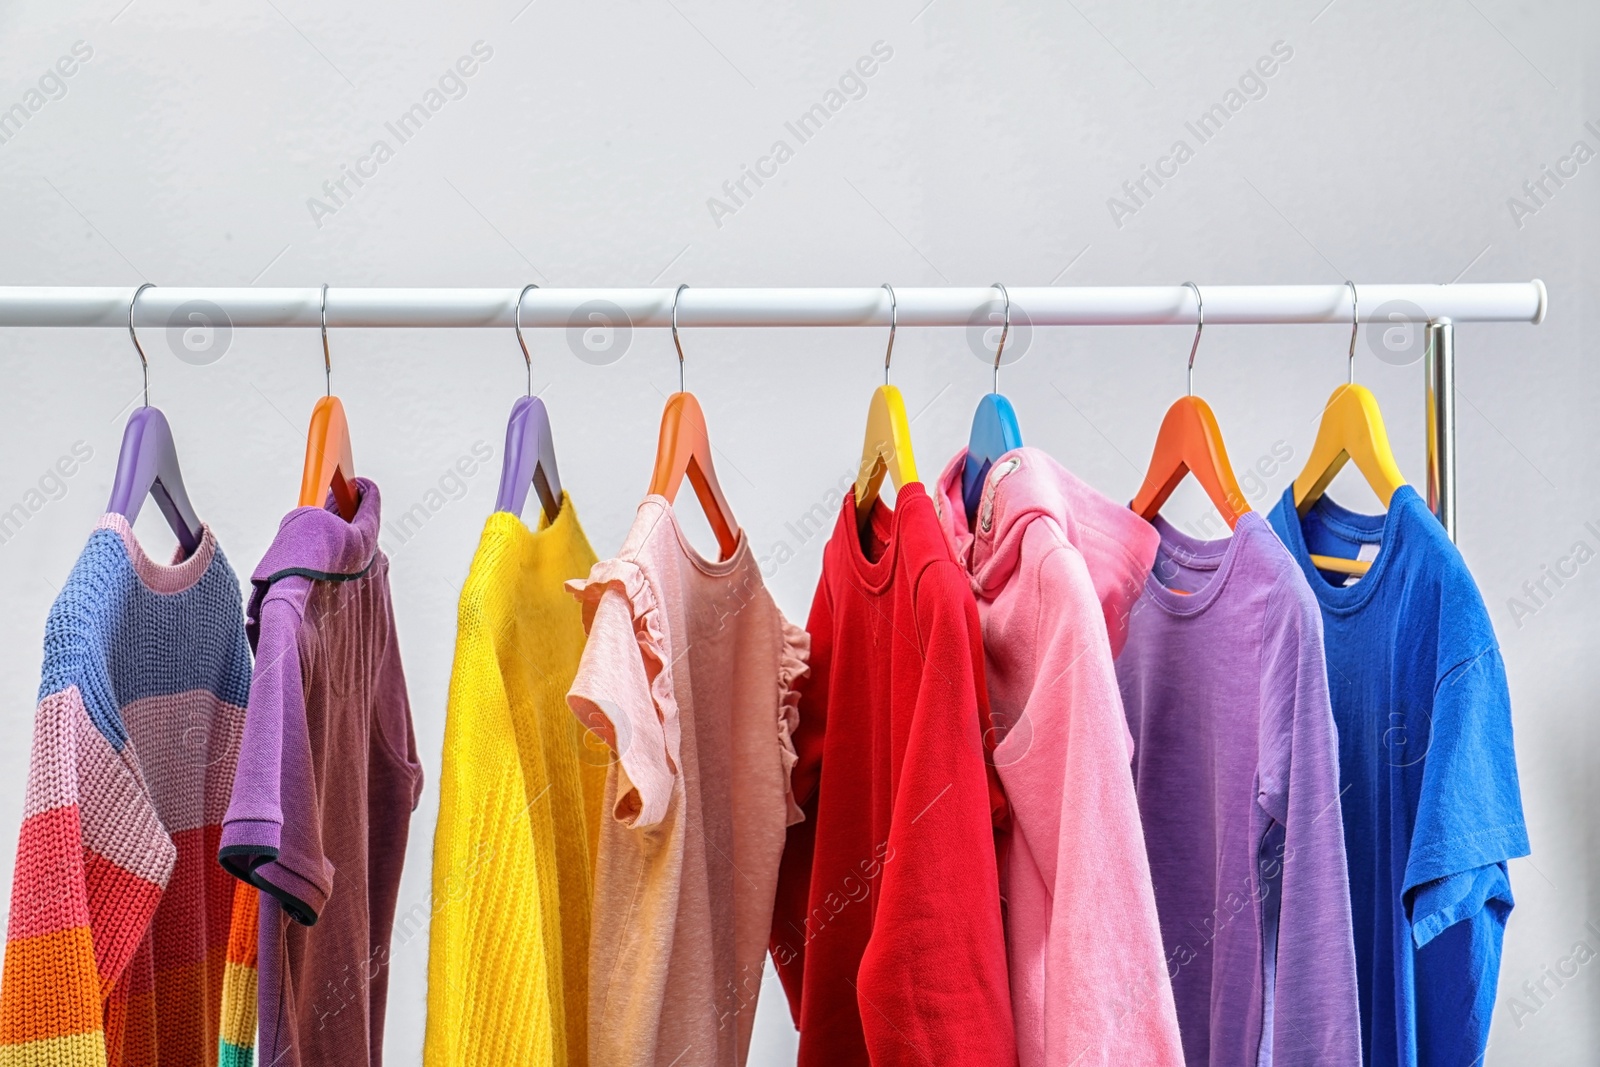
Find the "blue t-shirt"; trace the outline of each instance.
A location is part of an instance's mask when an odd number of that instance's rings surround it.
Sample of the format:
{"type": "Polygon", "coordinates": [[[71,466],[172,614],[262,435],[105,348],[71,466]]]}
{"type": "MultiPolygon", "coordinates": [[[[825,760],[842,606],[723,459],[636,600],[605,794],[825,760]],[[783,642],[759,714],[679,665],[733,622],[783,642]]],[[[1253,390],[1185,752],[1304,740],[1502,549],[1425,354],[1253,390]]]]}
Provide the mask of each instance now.
{"type": "Polygon", "coordinates": [[[1529,854],[1513,750],[1509,697],[1503,661],[1481,596],[1456,548],[1412,487],[1396,491],[1386,516],[1354,513],[1323,497],[1299,520],[1289,487],[1269,520],[1303,570],[1321,606],[1329,686],[1338,738],[1341,799],[1351,891],[1364,1056],[1367,1067],[1461,1067],[1478,1062],[1487,1042],[1506,920],[1513,905],[1505,861],[1529,854]],[[1357,580],[1313,566],[1310,554],[1354,558],[1372,544],[1378,549],[1369,572],[1357,580]]]}

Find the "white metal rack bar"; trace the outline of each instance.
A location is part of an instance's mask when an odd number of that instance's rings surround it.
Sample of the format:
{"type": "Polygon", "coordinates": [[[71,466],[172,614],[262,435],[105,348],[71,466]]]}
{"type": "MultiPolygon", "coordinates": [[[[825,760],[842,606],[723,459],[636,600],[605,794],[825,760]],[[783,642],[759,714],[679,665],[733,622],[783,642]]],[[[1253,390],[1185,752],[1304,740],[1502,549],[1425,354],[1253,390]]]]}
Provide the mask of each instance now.
{"type": "MultiPolygon", "coordinates": [[[[1453,539],[1455,535],[1454,323],[1543,321],[1549,303],[1545,285],[1535,280],[1521,283],[1397,284],[1322,285],[1203,286],[1205,322],[1210,325],[1350,323],[1353,296],[1358,296],[1359,321],[1426,326],[1427,484],[1429,503],[1453,539]]],[[[733,327],[889,326],[890,296],[883,288],[688,288],[678,298],[680,328],[733,327]]],[[[326,325],[338,328],[511,328],[520,288],[328,288],[326,296],[326,325]]],[[[1193,289],[1181,286],[1019,287],[1008,290],[1013,321],[1040,326],[1091,326],[1195,324],[1200,310],[1193,289]]],[[[322,322],[322,288],[219,288],[156,287],[145,290],[132,312],[132,325],[146,327],[189,326],[198,311],[206,324],[239,328],[316,327],[322,322]]],[[[521,303],[525,327],[670,327],[675,288],[542,288],[529,291],[521,303]]],[[[0,327],[128,327],[133,287],[0,287],[0,327]]],[[[992,287],[896,288],[897,322],[902,327],[958,327],[989,322],[998,304],[992,287]]]]}
{"type": "MultiPolygon", "coordinates": [[[[879,287],[855,288],[688,288],[679,302],[679,327],[889,326],[889,295],[879,287]]],[[[398,289],[329,287],[327,301],[328,326],[343,328],[424,328],[511,327],[519,288],[398,289]]],[[[1043,326],[1195,324],[1198,312],[1193,290],[1179,285],[1111,287],[1010,287],[1013,319],[1043,326]]],[[[1406,284],[1359,284],[1361,321],[1385,320],[1397,310],[1415,321],[1540,323],[1547,305],[1545,286],[1538,280],[1522,283],[1406,284]]],[[[184,305],[203,300],[219,307],[234,328],[319,326],[320,288],[219,288],[155,287],[140,296],[134,324],[161,328],[184,305]]],[[[1207,325],[1350,322],[1350,287],[1337,285],[1203,286],[1207,325]]],[[[0,287],[0,326],[127,326],[131,287],[0,287]]],[[[523,326],[554,327],[590,324],[585,317],[598,301],[609,305],[633,327],[669,327],[675,288],[544,288],[529,291],[523,303],[523,326]]],[[[901,326],[952,327],[980,321],[996,307],[997,292],[989,287],[895,288],[901,326]]]]}

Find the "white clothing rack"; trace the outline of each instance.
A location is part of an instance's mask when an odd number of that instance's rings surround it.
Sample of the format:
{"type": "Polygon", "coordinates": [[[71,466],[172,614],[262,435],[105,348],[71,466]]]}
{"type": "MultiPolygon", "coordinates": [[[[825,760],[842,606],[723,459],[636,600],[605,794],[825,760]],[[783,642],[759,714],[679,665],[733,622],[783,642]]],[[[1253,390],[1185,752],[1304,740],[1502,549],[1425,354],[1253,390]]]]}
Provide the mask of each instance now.
{"type": "MultiPolygon", "coordinates": [[[[1351,323],[1353,295],[1361,321],[1426,324],[1428,501],[1452,538],[1455,534],[1453,324],[1467,322],[1543,322],[1549,301],[1544,283],[1385,284],[1331,285],[1203,286],[1206,325],[1351,323]]],[[[731,327],[890,326],[890,296],[883,288],[687,288],[678,296],[677,319],[680,328],[731,327]]],[[[470,289],[329,288],[326,292],[326,324],[331,328],[511,328],[521,289],[470,289]]],[[[1196,324],[1200,311],[1194,289],[1178,286],[1020,287],[1008,289],[1013,323],[1059,326],[1196,324]]],[[[187,326],[194,301],[215,305],[232,328],[317,327],[323,322],[322,288],[220,288],[150,287],[139,298],[130,320],[137,327],[187,326]]],[[[675,288],[542,288],[529,290],[521,301],[523,327],[672,326],[675,288]]],[[[0,287],[0,327],[128,327],[133,287],[0,287]]],[[[907,287],[894,290],[898,326],[960,327],[992,321],[998,291],[991,287],[907,287]]]]}
{"type": "MultiPolygon", "coordinates": [[[[889,295],[883,288],[688,288],[681,294],[679,327],[889,326],[889,295]]],[[[326,321],[330,328],[511,328],[518,289],[328,288],[326,321]]],[[[1008,287],[1014,320],[1043,326],[1195,324],[1198,310],[1193,290],[1179,285],[1107,287],[1008,287]]],[[[1540,323],[1547,307],[1546,287],[1538,280],[1522,283],[1404,284],[1358,284],[1360,321],[1397,302],[1413,305],[1425,321],[1540,323]]],[[[151,287],[140,297],[133,320],[138,327],[164,327],[179,306],[202,299],[220,307],[233,327],[316,327],[320,325],[321,288],[220,288],[151,287]]],[[[1348,285],[1202,286],[1206,324],[1350,323],[1352,294],[1348,285]]],[[[0,326],[127,326],[131,287],[0,287],[0,326]]],[[[529,290],[523,301],[523,326],[566,327],[574,313],[596,300],[614,304],[634,327],[670,327],[675,288],[544,288],[529,290]]],[[[899,326],[964,327],[994,309],[998,291],[985,287],[895,288],[899,326]]]]}

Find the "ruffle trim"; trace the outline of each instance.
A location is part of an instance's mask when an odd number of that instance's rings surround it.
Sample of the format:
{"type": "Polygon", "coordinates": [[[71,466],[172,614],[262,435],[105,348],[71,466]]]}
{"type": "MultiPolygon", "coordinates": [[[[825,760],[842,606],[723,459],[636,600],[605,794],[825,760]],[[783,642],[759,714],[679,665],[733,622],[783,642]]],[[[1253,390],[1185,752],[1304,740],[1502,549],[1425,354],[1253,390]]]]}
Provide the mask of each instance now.
{"type": "Polygon", "coordinates": [[[644,661],[651,697],[665,737],[668,768],[675,776],[678,772],[681,731],[679,712],[668,669],[670,661],[666,631],[662,623],[660,601],[644,570],[636,562],[614,558],[595,563],[587,579],[567,580],[564,588],[582,604],[585,632],[589,632],[595,612],[604,593],[611,588],[620,592],[628,602],[633,620],[635,637],[644,661]]]}
{"type": "MultiPolygon", "coordinates": [[[[677,774],[681,736],[681,722],[668,668],[670,658],[666,633],[662,624],[660,601],[644,570],[631,560],[613,559],[595,563],[587,579],[568,580],[564,588],[582,604],[585,630],[589,630],[601,598],[607,590],[616,589],[628,601],[633,621],[635,638],[643,658],[651,696],[665,738],[667,763],[671,772],[677,774]]],[[[800,692],[797,684],[809,673],[810,636],[804,629],[780,617],[781,635],[778,666],[777,735],[786,807],[786,826],[805,820],[792,791],[792,771],[799,758],[792,738],[800,723],[800,692]]]]}
{"type": "Polygon", "coordinates": [[[786,826],[804,821],[804,815],[794,796],[792,788],[792,771],[799,758],[792,739],[800,720],[800,694],[797,683],[809,673],[810,635],[802,628],[780,617],[782,642],[779,665],[778,738],[787,813],[786,826]]]}

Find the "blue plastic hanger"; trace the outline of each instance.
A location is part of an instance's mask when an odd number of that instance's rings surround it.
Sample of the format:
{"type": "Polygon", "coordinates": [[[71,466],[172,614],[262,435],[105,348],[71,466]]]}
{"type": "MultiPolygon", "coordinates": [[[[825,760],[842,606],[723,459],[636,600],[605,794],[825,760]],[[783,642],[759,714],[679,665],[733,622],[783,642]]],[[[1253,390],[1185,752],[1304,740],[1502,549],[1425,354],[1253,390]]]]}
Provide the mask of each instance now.
{"type": "Polygon", "coordinates": [[[528,371],[528,394],[514,402],[508,421],[501,475],[495,509],[521,516],[531,484],[537,493],[547,520],[553,522],[560,511],[562,495],[549,416],[542,399],[531,394],[531,357],[520,327],[520,311],[525,294],[538,286],[530,284],[519,293],[515,314],[516,335],[523,352],[528,371]]]}
{"type": "Polygon", "coordinates": [[[980,503],[985,479],[994,462],[1008,452],[1022,446],[1023,442],[1016,414],[1009,400],[998,392],[998,371],[1010,324],[1009,294],[1001,283],[995,283],[994,287],[1000,290],[1004,299],[1004,324],[994,360],[994,390],[980,399],[972,422],[963,474],[963,498],[969,526],[974,522],[980,503]]]}
{"type": "Polygon", "coordinates": [[[179,466],[172,432],[163,412],[148,405],[148,362],[133,326],[133,314],[139,295],[153,284],[145,283],[136,290],[129,304],[129,332],[140,358],[144,377],[143,405],[134,411],[126,425],[107,511],[123,516],[131,526],[135,522],[144,501],[152,495],[187,557],[199,547],[203,534],[202,526],[187,495],[179,466]]]}

